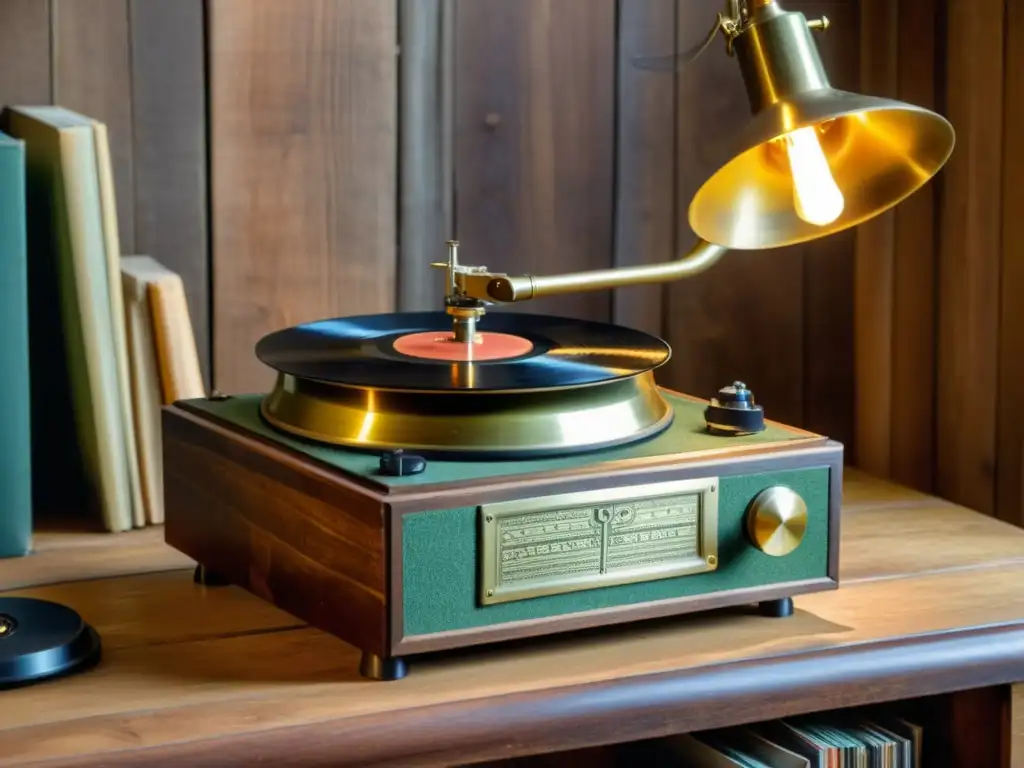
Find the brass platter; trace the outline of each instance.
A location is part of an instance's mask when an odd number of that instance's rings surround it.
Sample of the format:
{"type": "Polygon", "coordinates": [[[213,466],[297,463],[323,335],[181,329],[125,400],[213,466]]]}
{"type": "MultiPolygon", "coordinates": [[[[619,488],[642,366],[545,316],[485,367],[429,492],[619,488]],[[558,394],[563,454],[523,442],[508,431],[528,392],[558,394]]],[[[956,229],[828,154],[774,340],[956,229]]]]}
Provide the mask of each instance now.
{"type": "Polygon", "coordinates": [[[261,360],[278,371],[274,389],[262,400],[261,415],[273,427],[317,442],[370,451],[406,450],[436,456],[448,454],[485,458],[507,458],[561,455],[621,445],[653,436],[671,424],[674,413],[656,385],[653,371],[670,358],[670,350],[664,342],[639,331],[606,324],[530,314],[489,314],[478,330],[527,340],[530,350],[507,359],[443,360],[412,357],[400,351],[399,341],[427,334],[447,335],[444,341],[472,355],[472,345],[452,340],[452,317],[445,311],[368,316],[325,321],[287,329],[264,338],[256,348],[261,360]]]}
{"type": "Polygon", "coordinates": [[[470,454],[473,458],[560,455],[623,444],[658,433],[672,422],[672,409],[656,387],[650,372],[624,380],[585,387],[536,392],[477,393],[388,390],[332,385],[278,373],[277,383],[261,405],[264,418],[276,428],[319,442],[365,450],[403,450],[434,454],[470,454]]]}

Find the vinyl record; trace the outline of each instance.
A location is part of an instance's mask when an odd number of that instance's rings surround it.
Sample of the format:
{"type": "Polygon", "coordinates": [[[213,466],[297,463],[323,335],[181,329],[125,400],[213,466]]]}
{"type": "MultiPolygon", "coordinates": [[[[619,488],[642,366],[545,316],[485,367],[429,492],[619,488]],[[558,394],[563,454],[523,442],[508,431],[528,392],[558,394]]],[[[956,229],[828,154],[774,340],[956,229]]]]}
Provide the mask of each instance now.
{"type": "Polygon", "coordinates": [[[458,378],[472,383],[453,388],[486,391],[556,389],[589,385],[626,378],[657,368],[670,358],[670,349],[664,341],[643,332],[610,324],[541,315],[499,312],[482,316],[478,325],[479,343],[465,344],[452,339],[452,318],[441,311],[371,315],[322,320],[271,333],[258,342],[255,354],[263,363],[280,372],[311,381],[381,389],[437,391],[453,389],[452,365],[472,367],[472,376],[458,378]]]}

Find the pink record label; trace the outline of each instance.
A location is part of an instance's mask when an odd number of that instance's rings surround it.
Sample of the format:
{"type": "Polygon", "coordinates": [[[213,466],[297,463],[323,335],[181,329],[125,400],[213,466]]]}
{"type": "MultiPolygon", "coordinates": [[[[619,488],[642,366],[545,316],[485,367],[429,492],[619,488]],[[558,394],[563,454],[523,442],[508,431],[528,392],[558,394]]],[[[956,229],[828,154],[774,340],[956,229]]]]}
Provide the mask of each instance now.
{"type": "Polygon", "coordinates": [[[476,341],[472,343],[455,341],[452,331],[429,331],[409,334],[399,337],[392,343],[395,351],[408,356],[434,360],[464,362],[498,360],[521,356],[532,350],[533,344],[529,340],[515,335],[483,331],[477,333],[476,341]]]}

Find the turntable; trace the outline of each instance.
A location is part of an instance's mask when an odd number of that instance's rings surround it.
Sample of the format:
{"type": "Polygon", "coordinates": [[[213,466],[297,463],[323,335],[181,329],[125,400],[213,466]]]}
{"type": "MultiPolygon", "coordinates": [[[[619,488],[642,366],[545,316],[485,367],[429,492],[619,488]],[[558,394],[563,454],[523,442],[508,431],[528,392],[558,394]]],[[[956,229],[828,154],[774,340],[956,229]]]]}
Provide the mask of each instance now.
{"type": "MultiPolygon", "coordinates": [[[[740,64],[754,114],[733,158],[700,188],[689,208],[689,222],[700,239],[688,253],[669,263],[554,276],[511,276],[462,263],[457,242],[448,243],[443,300],[436,311],[327,319],[278,331],[260,340],[254,353],[278,374],[271,392],[182,401],[164,409],[165,540],[197,561],[197,582],[233,583],[363,650],[362,674],[377,679],[401,678],[409,658],[428,652],[746,604],[773,618],[792,614],[794,595],[837,588],[843,447],[832,439],[772,421],[743,381],[727,382],[707,400],[659,387],[654,376],[672,353],[663,341],[636,330],[601,323],[500,311],[501,305],[544,296],[685,278],[710,267],[730,249],[777,248],[851,228],[911,195],[940,169],[953,149],[953,128],[939,115],[904,103],[831,89],[811,35],[828,24],[785,11],[770,0],[730,1],[714,26],[740,64]]],[[[670,59],[637,62],[654,70],[677,65],[670,59]]]]}

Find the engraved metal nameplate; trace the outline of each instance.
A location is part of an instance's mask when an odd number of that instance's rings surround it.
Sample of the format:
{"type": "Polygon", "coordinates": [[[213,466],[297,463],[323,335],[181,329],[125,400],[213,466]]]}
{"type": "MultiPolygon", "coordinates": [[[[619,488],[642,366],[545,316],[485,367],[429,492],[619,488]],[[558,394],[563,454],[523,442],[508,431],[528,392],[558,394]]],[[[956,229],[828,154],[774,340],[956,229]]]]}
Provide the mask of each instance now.
{"type": "Polygon", "coordinates": [[[484,505],[479,510],[481,530],[480,569],[480,600],[484,605],[595,588],[655,580],[710,571],[717,567],[718,478],[706,478],[566,494],[484,505]]]}

